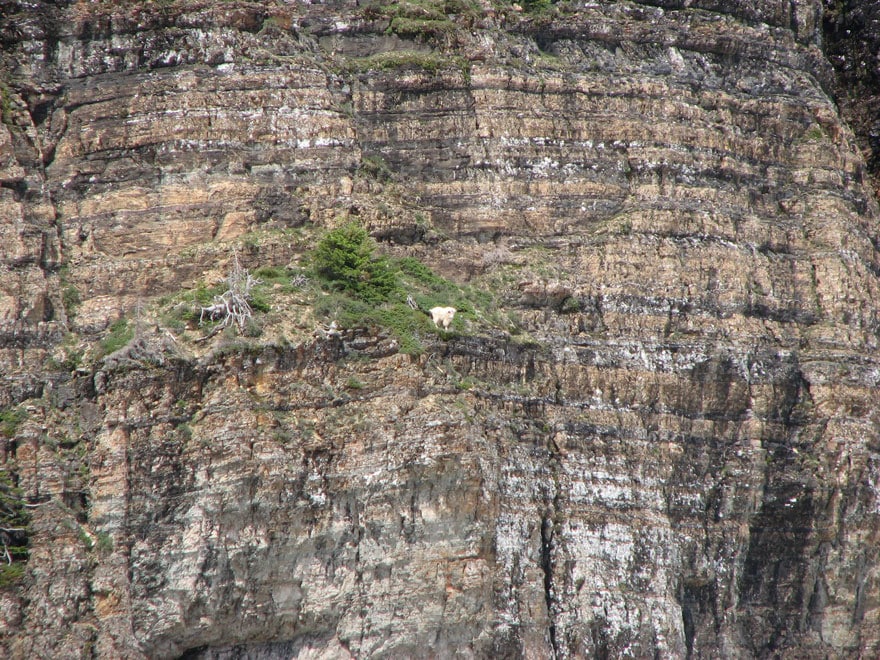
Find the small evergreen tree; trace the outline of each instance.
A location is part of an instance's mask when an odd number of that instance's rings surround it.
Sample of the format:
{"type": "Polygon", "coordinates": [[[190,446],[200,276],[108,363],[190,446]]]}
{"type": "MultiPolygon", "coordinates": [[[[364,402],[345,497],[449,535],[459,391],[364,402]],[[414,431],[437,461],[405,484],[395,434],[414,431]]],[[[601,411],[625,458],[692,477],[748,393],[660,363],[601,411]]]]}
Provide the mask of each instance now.
{"type": "Polygon", "coordinates": [[[374,247],[366,231],[356,223],[348,223],[342,227],[332,230],[320,240],[313,253],[313,264],[316,274],[333,286],[370,303],[386,302],[398,287],[396,273],[387,259],[381,256],[374,256],[374,247]]]}

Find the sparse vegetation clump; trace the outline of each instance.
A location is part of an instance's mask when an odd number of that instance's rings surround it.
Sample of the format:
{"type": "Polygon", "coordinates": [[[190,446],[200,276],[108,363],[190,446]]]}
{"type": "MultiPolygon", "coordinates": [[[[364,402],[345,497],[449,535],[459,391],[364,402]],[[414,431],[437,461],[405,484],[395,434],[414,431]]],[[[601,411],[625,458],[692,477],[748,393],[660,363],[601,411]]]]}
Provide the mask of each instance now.
{"type": "MultiPolygon", "coordinates": [[[[387,32],[406,38],[416,38],[437,44],[447,43],[455,38],[457,31],[471,29],[486,11],[486,4],[473,0],[377,0],[366,5],[362,11],[365,18],[373,20],[384,19],[388,21],[387,32]]],[[[559,4],[561,0],[492,0],[492,11],[515,14],[521,12],[533,15],[540,15],[550,12],[559,4]]]]}
{"type": "MultiPolygon", "coordinates": [[[[236,251],[223,280],[215,282],[200,280],[190,289],[163,296],[157,300],[155,314],[162,327],[177,340],[181,338],[202,342],[224,331],[229,336],[236,335],[253,338],[261,335],[266,326],[289,320],[291,304],[295,307],[308,304],[310,286],[306,274],[299,267],[267,264],[247,269],[236,251]],[[198,331],[198,337],[187,337],[189,331],[198,331]]],[[[260,254],[257,249],[252,254],[260,254]]]]}
{"type": "Polygon", "coordinates": [[[387,32],[410,38],[416,37],[431,40],[448,40],[454,35],[459,23],[464,27],[470,27],[481,12],[480,4],[472,0],[392,0],[371,3],[364,8],[364,15],[368,18],[389,20],[387,32]]]}
{"type": "Polygon", "coordinates": [[[4,124],[12,126],[13,122],[12,95],[10,89],[6,83],[0,80],[0,120],[4,124]]]}
{"type": "Polygon", "coordinates": [[[550,10],[556,2],[556,0],[520,0],[520,4],[525,12],[533,14],[539,14],[544,13],[550,10]]]}
{"type": "Polygon", "coordinates": [[[288,264],[261,264],[248,271],[236,260],[226,281],[215,285],[202,281],[190,290],[167,296],[158,301],[158,316],[166,335],[176,341],[201,343],[223,331],[226,343],[234,333],[244,342],[262,336],[264,341],[288,342],[301,337],[330,336],[328,328],[334,333],[354,329],[384,335],[397,340],[399,351],[410,355],[422,352],[424,339],[434,336],[447,338],[472,329],[476,323],[485,328],[508,329],[511,323],[495,310],[494,298],[488,293],[461,286],[441,276],[414,257],[395,257],[384,253],[362,225],[352,220],[322,234],[301,238],[301,248],[288,264]],[[456,313],[447,327],[433,323],[430,310],[436,307],[455,307],[456,313]],[[235,313],[227,312],[227,301],[233,299],[231,291],[248,304],[235,313]],[[414,309],[406,302],[409,297],[416,303],[414,309]],[[200,328],[206,328],[194,336],[188,334],[200,328]]]}
{"type": "Polygon", "coordinates": [[[27,547],[29,518],[21,491],[15,483],[11,474],[5,470],[0,470],[0,588],[12,586],[20,580],[24,573],[24,564],[29,556],[27,547]]]}
{"type": "Polygon", "coordinates": [[[108,355],[126,346],[134,338],[134,330],[127,319],[121,318],[111,324],[108,335],[101,341],[101,355],[108,355]]]}
{"type": "Polygon", "coordinates": [[[19,426],[26,419],[27,415],[26,411],[19,407],[0,411],[0,436],[7,438],[12,438],[15,436],[19,426]]]}
{"type": "Polygon", "coordinates": [[[391,71],[404,68],[421,69],[433,73],[448,67],[452,67],[455,62],[451,59],[435,53],[407,50],[402,50],[376,54],[361,58],[352,58],[348,63],[348,68],[357,73],[379,70],[391,71]]]}
{"type": "Polygon", "coordinates": [[[68,284],[62,290],[62,302],[65,312],[68,317],[73,317],[81,303],[81,297],[79,291],[75,286],[68,284]]]}
{"type": "Polygon", "coordinates": [[[312,254],[312,270],[326,291],[315,300],[314,311],[319,318],[335,321],[341,328],[374,327],[388,330],[399,341],[399,351],[414,355],[423,351],[421,339],[435,333],[443,336],[460,331],[474,320],[488,321],[491,315],[485,311],[494,304],[489,294],[466,289],[438,275],[417,259],[409,257],[395,259],[376,253],[376,246],[365,230],[353,222],[330,232],[319,241],[312,254]],[[454,306],[458,312],[448,332],[434,325],[425,311],[437,306],[454,306]],[[416,310],[407,303],[408,298],[416,303],[416,310]]]}
{"type": "Polygon", "coordinates": [[[390,181],[393,177],[392,173],[384,159],[379,155],[363,155],[359,171],[365,175],[378,181],[385,182],[390,181]]]}

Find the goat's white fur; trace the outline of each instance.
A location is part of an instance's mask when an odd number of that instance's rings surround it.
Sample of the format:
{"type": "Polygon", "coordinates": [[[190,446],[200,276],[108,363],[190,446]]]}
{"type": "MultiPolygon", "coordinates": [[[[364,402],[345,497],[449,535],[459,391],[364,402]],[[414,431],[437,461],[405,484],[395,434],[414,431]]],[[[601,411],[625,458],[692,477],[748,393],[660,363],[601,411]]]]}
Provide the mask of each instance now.
{"type": "Polygon", "coordinates": [[[457,310],[453,307],[438,307],[430,308],[429,313],[436,327],[442,326],[444,330],[447,330],[451,324],[457,310]]]}

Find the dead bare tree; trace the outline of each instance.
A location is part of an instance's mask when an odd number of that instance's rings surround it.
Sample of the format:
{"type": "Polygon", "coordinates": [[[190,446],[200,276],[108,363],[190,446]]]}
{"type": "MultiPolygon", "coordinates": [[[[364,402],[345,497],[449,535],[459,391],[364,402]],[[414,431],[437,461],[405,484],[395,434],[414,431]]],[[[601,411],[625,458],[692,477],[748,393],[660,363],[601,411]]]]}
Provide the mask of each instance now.
{"type": "Polygon", "coordinates": [[[241,266],[236,252],[234,256],[232,269],[227,277],[227,289],[224,293],[215,296],[211,305],[201,308],[199,325],[202,325],[206,319],[210,321],[221,321],[216,331],[233,323],[237,325],[240,331],[244,331],[247,321],[253,317],[253,311],[250,304],[251,289],[261,283],[260,279],[252,277],[248,270],[241,266]]]}
{"type": "Polygon", "coordinates": [[[11,543],[11,539],[10,535],[13,533],[21,533],[27,531],[22,527],[0,527],[0,543],[2,543],[3,548],[0,554],[0,559],[5,560],[8,566],[14,562],[9,548],[8,543],[11,543]]]}

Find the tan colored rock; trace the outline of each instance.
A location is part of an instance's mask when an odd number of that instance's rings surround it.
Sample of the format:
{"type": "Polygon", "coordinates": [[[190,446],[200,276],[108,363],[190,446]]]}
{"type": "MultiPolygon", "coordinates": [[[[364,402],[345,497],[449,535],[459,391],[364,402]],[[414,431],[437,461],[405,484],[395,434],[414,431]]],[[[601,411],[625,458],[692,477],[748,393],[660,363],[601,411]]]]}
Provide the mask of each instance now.
{"type": "Polygon", "coordinates": [[[207,3],[186,1],[163,6],[11,4],[0,25],[10,106],[0,130],[0,233],[4,246],[0,298],[4,411],[23,405],[28,417],[4,443],[4,465],[33,507],[26,576],[1,594],[0,656],[45,657],[445,657],[873,657],[880,653],[878,499],[878,209],[854,135],[831,100],[833,71],[822,53],[818,2],[706,3],[584,3],[551,16],[484,8],[424,25],[417,40],[388,12],[415,12],[402,3],[359,9],[352,3],[207,3]],[[275,287],[260,339],[221,336],[195,344],[163,316],[184,292],[223,281],[234,253],[247,267],[305,265],[316,235],[353,218],[364,224],[391,256],[414,256],[447,277],[493,295],[516,336],[476,314],[448,337],[428,337],[421,356],[404,355],[395,338],[378,328],[320,329],[304,294],[275,287]],[[120,316],[136,327],[137,342],[105,359],[99,340],[120,316]]]}

